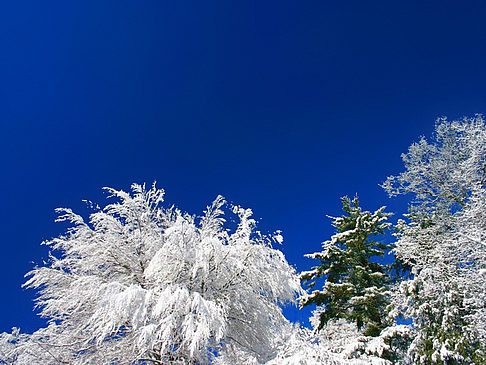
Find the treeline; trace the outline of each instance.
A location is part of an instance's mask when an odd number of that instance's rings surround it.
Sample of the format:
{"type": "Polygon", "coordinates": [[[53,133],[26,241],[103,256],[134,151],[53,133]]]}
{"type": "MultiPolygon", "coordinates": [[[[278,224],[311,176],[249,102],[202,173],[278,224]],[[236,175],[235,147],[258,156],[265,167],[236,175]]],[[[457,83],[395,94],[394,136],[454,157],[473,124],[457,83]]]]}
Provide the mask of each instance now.
{"type": "Polygon", "coordinates": [[[382,186],[391,196],[408,194],[412,197],[408,213],[393,226],[384,207],[372,212],[362,210],[357,197],[342,197],[343,216],[331,218],[337,233],[323,243],[322,251],[307,255],[316,260],[315,268],[298,274],[274,245],[282,239],[281,234],[263,235],[258,231],[250,209],[229,205],[219,196],[199,218],[163,204],[164,190],[133,184],[131,193],[107,188],[114,201],[102,209],[96,207],[87,220],[68,209],[59,209],[59,221],[68,221],[72,226],[65,234],[44,243],[51,249],[49,262],[29,272],[25,287],[37,290],[37,306],[49,325],[31,334],[24,334],[18,329],[0,335],[0,364],[379,364],[486,364],[486,128],[482,116],[457,121],[437,120],[434,138],[413,143],[403,156],[404,172],[387,179],[382,186]],[[315,307],[311,320],[312,330],[289,323],[282,314],[281,306],[289,303],[315,307]],[[228,229],[224,217],[230,210],[239,223],[234,230],[228,229]],[[386,232],[392,232],[394,240],[387,239],[386,232]],[[383,260],[384,255],[393,255],[393,260],[383,260]]]}

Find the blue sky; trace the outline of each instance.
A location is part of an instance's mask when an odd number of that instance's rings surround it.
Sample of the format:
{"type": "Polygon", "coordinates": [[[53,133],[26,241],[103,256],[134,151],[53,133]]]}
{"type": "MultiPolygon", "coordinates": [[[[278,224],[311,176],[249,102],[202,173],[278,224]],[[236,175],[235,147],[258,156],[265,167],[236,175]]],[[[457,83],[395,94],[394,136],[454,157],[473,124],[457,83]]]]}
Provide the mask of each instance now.
{"type": "MultiPolygon", "coordinates": [[[[378,184],[402,169],[400,154],[421,135],[431,135],[436,117],[458,118],[485,112],[486,50],[485,1],[371,1],[293,1],[213,1],[84,1],[13,1],[0,3],[0,147],[2,206],[0,212],[2,257],[1,274],[0,332],[18,326],[29,333],[44,323],[32,313],[34,292],[20,288],[24,274],[48,255],[39,242],[63,233],[65,227],[54,223],[56,206],[83,210],[83,198],[105,205],[104,185],[127,190],[132,182],[156,182],[167,191],[167,202],[197,215],[220,193],[230,201],[253,209],[264,233],[283,229],[285,257],[300,270],[309,269],[313,263],[302,255],[319,250],[321,243],[333,232],[326,214],[340,215],[340,196],[359,194],[363,208],[371,210],[386,204],[391,212],[404,213],[407,199],[388,199],[378,184]]],[[[293,319],[304,320],[308,314],[291,312],[293,319]]]]}

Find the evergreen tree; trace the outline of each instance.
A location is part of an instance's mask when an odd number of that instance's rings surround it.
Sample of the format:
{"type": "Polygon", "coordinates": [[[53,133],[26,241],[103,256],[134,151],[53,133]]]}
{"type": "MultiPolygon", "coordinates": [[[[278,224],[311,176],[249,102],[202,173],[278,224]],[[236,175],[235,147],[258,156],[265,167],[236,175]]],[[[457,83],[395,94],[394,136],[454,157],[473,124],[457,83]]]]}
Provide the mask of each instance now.
{"type": "Polygon", "coordinates": [[[387,293],[391,280],[389,266],[376,262],[375,258],[383,256],[387,250],[391,249],[390,245],[376,241],[375,236],[384,234],[385,230],[391,225],[385,221],[392,214],[384,212],[385,206],[372,213],[360,209],[357,196],[352,201],[345,196],[342,200],[344,215],[333,219],[333,224],[338,232],[331,239],[323,243],[323,251],[305,256],[321,260],[320,265],[307,272],[302,273],[300,277],[304,284],[311,288],[315,286],[318,278],[325,278],[325,283],[322,290],[316,290],[300,299],[301,308],[315,303],[318,309],[318,317],[317,330],[321,330],[331,319],[343,319],[356,323],[358,329],[368,336],[378,336],[382,329],[386,327],[385,310],[388,304],[387,293]]]}

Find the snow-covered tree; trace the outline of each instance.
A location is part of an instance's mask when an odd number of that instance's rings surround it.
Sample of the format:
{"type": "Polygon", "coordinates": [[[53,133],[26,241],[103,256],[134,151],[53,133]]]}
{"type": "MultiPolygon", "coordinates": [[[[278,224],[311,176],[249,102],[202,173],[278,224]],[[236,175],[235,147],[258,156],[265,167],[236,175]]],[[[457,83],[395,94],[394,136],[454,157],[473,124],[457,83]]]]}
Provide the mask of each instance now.
{"type": "Polygon", "coordinates": [[[412,207],[412,213],[428,213],[429,215],[448,214],[464,206],[471,195],[472,190],[483,186],[486,181],[486,128],[482,116],[478,115],[474,118],[466,118],[462,120],[449,122],[446,118],[439,119],[436,124],[434,139],[430,144],[423,136],[418,143],[411,144],[407,153],[401,154],[405,167],[405,171],[398,175],[388,177],[383,186],[390,196],[411,193],[415,196],[412,207]]]}
{"type": "Polygon", "coordinates": [[[300,298],[301,307],[314,304],[318,307],[319,322],[316,330],[321,330],[329,320],[343,318],[355,323],[359,330],[363,329],[366,336],[377,336],[386,325],[386,315],[385,310],[388,303],[388,289],[390,285],[389,267],[377,261],[376,258],[383,257],[386,251],[390,249],[390,245],[376,240],[376,236],[382,235],[391,224],[385,221],[391,214],[384,212],[384,206],[373,213],[361,210],[357,196],[352,201],[345,196],[342,200],[344,215],[333,219],[333,224],[337,232],[331,239],[323,243],[323,251],[305,256],[320,260],[320,265],[300,275],[301,280],[309,287],[313,288],[318,278],[325,278],[325,283],[322,290],[316,290],[300,298]]]}
{"type": "MultiPolygon", "coordinates": [[[[384,212],[384,207],[372,213],[360,209],[357,196],[353,201],[346,197],[342,201],[345,214],[341,217],[332,219],[338,233],[324,244],[325,251],[306,256],[321,259],[321,265],[301,274],[301,279],[313,288],[320,277],[327,280],[323,289],[301,296],[300,301],[301,305],[317,304],[317,308],[313,313],[311,323],[314,330],[302,327],[298,324],[282,326],[278,339],[279,346],[277,355],[265,365],[388,365],[395,364],[397,359],[404,360],[410,335],[410,327],[405,325],[395,325],[387,317],[386,310],[389,287],[393,281],[390,277],[389,266],[378,263],[375,259],[383,256],[390,246],[376,240],[378,235],[382,235],[390,225],[386,220],[391,214],[384,212]],[[341,290],[344,286],[348,290],[341,290]]],[[[242,358],[241,354],[234,353],[216,358],[216,364],[226,365],[235,364],[234,358],[242,358]]],[[[253,357],[247,357],[244,363],[257,365],[258,361],[253,357]]]]}
{"type": "Polygon", "coordinates": [[[389,177],[383,187],[392,195],[412,193],[414,197],[407,222],[401,220],[398,225],[398,238],[395,251],[397,258],[411,267],[411,279],[400,284],[394,299],[396,313],[412,319],[416,335],[409,351],[415,363],[431,364],[480,364],[486,362],[485,351],[485,304],[486,282],[484,274],[486,267],[486,206],[485,193],[486,173],[486,127],[480,115],[473,118],[450,122],[444,119],[438,121],[433,143],[429,143],[423,137],[419,142],[411,145],[408,152],[402,156],[406,171],[395,177],[389,177]]]}
{"type": "Polygon", "coordinates": [[[199,220],[174,208],[162,208],[164,192],[154,186],[150,189],[134,184],[131,193],[107,189],[117,201],[91,214],[88,222],[68,209],[60,209],[59,221],[67,221],[72,225],[67,234],[43,243],[52,249],[49,263],[30,272],[25,287],[37,289],[39,294],[37,301],[42,316],[48,319],[49,325],[28,336],[15,333],[17,339],[4,335],[0,355],[19,364],[84,364],[88,363],[105,364],[174,364],[207,363],[218,354],[237,353],[265,362],[273,356],[280,327],[287,324],[281,312],[280,304],[294,301],[301,289],[297,276],[280,251],[272,247],[273,238],[256,232],[251,210],[233,206],[238,223],[234,231],[225,228],[223,216],[224,198],[218,197],[199,220]]]}

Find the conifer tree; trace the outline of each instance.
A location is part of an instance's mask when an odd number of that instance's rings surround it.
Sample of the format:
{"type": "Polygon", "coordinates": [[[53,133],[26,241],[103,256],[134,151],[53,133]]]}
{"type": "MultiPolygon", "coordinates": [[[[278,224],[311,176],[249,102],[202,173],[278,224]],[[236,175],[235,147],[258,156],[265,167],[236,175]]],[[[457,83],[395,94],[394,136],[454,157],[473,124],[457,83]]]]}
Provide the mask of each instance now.
{"type": "Polygon", "coordinates": [[[347,197],[342,198],[344,215],[337,218],[331,217],[337,232],[331,239],[323,243],[323,251],[306,255],[308,257],[320,260],[320,265],[315,267],[311,271],[303,272],[300,277],[304,284],[311,288],[315,286],[318,278],[325,278],[325,283],[322,290],[315,290],[311,293],[302,297],[300,301],[301,307],[315,304],[318,309],[318,320],[317,331],[321,330],[330,319],[344,319],[350,322],[354,322],[364,335],[373,336],[378,336],[382,329],[386,327],[386,319],[385,310],[388,303],[387,292],[391,279],[389,274],[390,267],[377,262],[374,258],[383,256],[391,246],[377,241],[375,236],[384,234],[385,230],[391,225],[385,221],[392,214],[384,212],[385,206],[372,213],[360,209],[357,195],[352,201],[347,197]]]}

